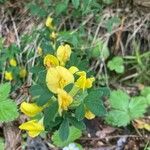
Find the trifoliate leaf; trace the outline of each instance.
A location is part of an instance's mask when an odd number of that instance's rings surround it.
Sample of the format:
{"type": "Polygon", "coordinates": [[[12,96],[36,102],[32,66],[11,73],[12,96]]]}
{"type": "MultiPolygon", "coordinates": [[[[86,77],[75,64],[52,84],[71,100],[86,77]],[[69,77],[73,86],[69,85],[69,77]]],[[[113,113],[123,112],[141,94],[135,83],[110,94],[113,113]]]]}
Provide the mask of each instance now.
{"type": "Polygon", "coordinates": [[[34,99],[35,97],[37,105],[41,106],[47,103],[49,99],[50,100],[52,96],[52,94],[48,89],[47,87],[39,84],[35,84],[37,85],[33,85],[30,89],[30,92],[34,99]]]}
{"type": "Polygon", "coordinates": [[[69,135],[69,124],[68,119],[64,119],[60,126],[59,131],[59,135],[62,141],[66,141],[69,135]]]}
{"type": "Polygon", "coordinates": [[[83,120],[85,113],[84,104],[82,102],[76,109],[75,111],[75,115],[78,120],[78,121],[83,120]]]}
{"type": "Polygon", "coordinates": [[[122,57],[114,57],[113,59],[109,61],[107,65],[110,70],[113,71],[113,70],[118,73],[123,73],[124,71],[124,64],[123,66],[124,61],[123,61],[122,57]]]}
{"type": "Polygon", "coordinates": [[[47,107],[44,111],[44,125],[46,128],[50,128],[48,127],[52,125],[51,124],[54,120],[55,122],[55,118],[58,111],[58,103],[59,102],[55,101],[51,103],[49,107],[47,107]]]}
{"type": "Polygon", "coordinates": [[[125,125],[129,124],[130,120],[130,118],[128,114],[128,112],[117,110],[113,110],[111,111],[107,114],[106,119],[107,123],[112,125],[115,126],[119,126],[117,127],[123,126],[127,126],[125,125]]]}
{"type": "Polygon", "coordinates": [[[84,102],[87,108],[93,113],[98,116],[101,116],[105,114],[106,112],[101,100],[103,95],[103,94],[100,89],[98,89],[94,90],[90,91],[90,92],[86,98],[85,97],[84,102]]]}
{"type": "Polygon", "coordinates": [[[131,98],[131,100],[129,104],[129,111],[130,119],[135,119],[143,116],[146,111],[147,104],[146,103],[146,99],[144,97],[138,96],[140,97],[135,97],[131,98]]]}
{"type": "Polygon", "coordinates": [[[124,92],[120,90],[116,90],[118,91],[112,91],[109,99],[110,103],[112,108],[120,110],[126,110],[128,108],[129,102],[130,97],[124,92]]]}
{"type": "Polygon", "coordinates": [[[129,121],[131,121],[138,118],[143,116],[146,111],[147,105],[146,100],[147,99],[141,96],[137,97],[134,97],[130,98],[127,94],[120,90],[116,91],[114,91],[112,92],[109,100],[112,108],[111,112],[110,110],[106,117],[106,121],[110,124],[117,126],[125,126],[131,122],[129,121]]]}
{"type": "Polygon", "coordinates": [[[16,103],[11,100],[12,99],[7,99],[7,100],[0,102],[0,122],[6,122],[11,121],[17,118],[18,116],[17,107],[16,103]]]}
{"type": "Polygon", "coordinates": [[[78,121],[77,119],[73,117],[69,117],[69,121],[72,125],[81,130],[85,130],[86,128],[86,127],[83,121],[78,121]]]}
{"type": "Polygon", "coordinates": [[[62,148],[66,146],[70,143],[75,141],[75,140],[80,138],[82,134],[82,132],[78,129],[74,127],[70,127],[69,130],[69,135],[66,141],[62,141],[60,137],[59,136],[59,131],[57,131],[53,134],[52,139],[52,140],[55,146],[56,145],[58,147],[62,148]]]}
{"type": "Polygon", "coordinates": [[[2,101],[6,99],[7,98],[8,98],[11,88],[10,83],[4,83],[6,84],[1,84],[0,87],[0,101],[2,101]]]}

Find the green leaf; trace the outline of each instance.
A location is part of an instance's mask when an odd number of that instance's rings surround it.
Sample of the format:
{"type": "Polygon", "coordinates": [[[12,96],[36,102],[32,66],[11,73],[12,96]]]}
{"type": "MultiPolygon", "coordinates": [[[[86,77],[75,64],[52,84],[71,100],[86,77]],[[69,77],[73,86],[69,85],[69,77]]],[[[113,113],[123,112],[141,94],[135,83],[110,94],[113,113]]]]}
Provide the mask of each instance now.
{"type": "Polygon", "coordinates": [[[141,95],[145,97],[147,102],[147,105],[150,106],[150,87],[146,87],[141,91],[141,95]]]}
{"type": "Polygon", "coordinates": [[[49,107],[47,107],[44,111],[44,126],[46,127],[50,126],[50,125],[52,121],[55,121],[55,118],[58,111],[58,101],[55,101],[51,103],[49,107]]]}
{"type": "Polygon", "coordinates": [[[80,121],[81,119],[82,121],[85,115],[85,113],[84,104],[82,103],[76,108],[75,113],[76,118],[80,121]]]}
{"type": "Polygon", "coordinates": [[[121,126],[125,126],[130,123],[130,118],[128,114],[129,113],[124,111],[118,110],[113,110],[109,112],[106,116],[106,118],[105,118],[108,124],[112,124],[111,125],[120,127],[121,126]]]}
{"type": "Polygon", "coordinates": [[[84,102],[87,108],[93,113],[98,116],[101,116],[105,114],[106,112],[101,100],[102,96],[102,93],[100,89],[98,89],[94,90],[90,91],[90,92],[86,98],[85,97],[84,102]]]}
{"type": "Polygon", "coordinates": [[[38,84],[34,85],[30,88],[30,92],[34,99],[35,97],[37,105],[42,106],[48,102],[51,98],[53,94],[50,92],[46,86],[47,85],[43,85],[38,84]]]}
{"type": "Polygon", "coordinates": [[[72,2],[73,6],[77,9],[79,7],[80,1],[81,0],[72,0],[72,2]]]}
{"type": "Polygon", "coordinates": [[[69,4],[65,4],[64,2],[59,2],[56,6],[55,11],[57,15],[58,15],[64,12],[65,10],[66,12],[67,6],[69,4]]]}
{"type": "Polygon", "coordinates": [[[113,70],[118,73],[123,73],[124,71],[124,64],[123,66],[124,61],[123,61],[122,57],[115,57],[110,61],[109,61],[107,65],[110,70],[113,71],[113,70]]]}
{"type": "Polygon", "coordinates": [[[86,127],[83,121],[78,121],[77,119],[73,117],[69,117],[69,121],[72,125],[81,130],[85,130],[86,128],[86,127]]]}
{"type": "Polygon", "coordinates": [[[127,110],[129,103],[129,101],[130,97],[124,92],[120,90],[116,90],[118,91],[112,91],[109,99],[110,103],[112,108],[120,110],[127,110]]]}
{"type": "Polygon", "coordinates": [[[6,84],[1,84],[0,87],[0,101],[2,101],[6,99],[7,98],[8,98],[11,88],[10,83],[4,83],[6,84]]]}
{"type": "Polygon", "coordinates": [[[69,135],[69,124],[68,119],[64,119],[60,126],[59,131],[59,135],[62,141],[66,141],[69,135]]]}
{"type": "Polygon", "coordinates": [[[0,150],[4,150],[5,148],[5,147],[4,144],[5,146],[4,140],[5,139],[0,138],[0,150]]]}
{"type": "Polygon", "coordinates": [[[143,97],[139,96],[140,97],[135,97],[131,98],[131,100],[129,104],[129,114],[131,119],[136,119],[143,116],[146,111],[147,106],[146,101],[147,100],[143,97]]]}
{"type": "Polygon", "coordinates": [[[11,100],[12,99],[8,99],[4,101],[1,101],[0,104],[0,122],[6,122],[11,121],[17,118],[18,116],[17,107],[16,103],[11,100]]]}
{"type": "Polygon", "coordinates": [[[52,136],[52,140],[55,146],[56,145],[58,147],[62,148],[66,146],[70,143],[75,141],[75,140],[80,138],[82,134],[82,132],[78,129],[74,127],[69,127],[69,135],[66,141],[62,141],[60,137],[59,136],[59,131],[56,131],[52,136]]]}
{"type": "Polygon", "coordinates": [[[146,98],[141,96],[135,97],[130,98],[126,93],[120,90],[116,90],[118,91],[113,91],[110,96],[110,98],[109,100],[112,108],[111,109],[108,114],[107,113],[105,120],[106,118],[107,123],[117,126],[125,126],[131,122],[129,121],[131,121],[138,118],[143,116],[146,111],[147,106],[148,108],[146,98]]]}

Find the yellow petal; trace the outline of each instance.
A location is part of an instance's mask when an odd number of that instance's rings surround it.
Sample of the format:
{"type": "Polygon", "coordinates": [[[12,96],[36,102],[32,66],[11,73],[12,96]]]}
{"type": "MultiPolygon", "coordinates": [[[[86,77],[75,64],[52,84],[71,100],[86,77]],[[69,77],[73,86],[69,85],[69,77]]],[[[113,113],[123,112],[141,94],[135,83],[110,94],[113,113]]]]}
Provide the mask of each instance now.
{"type": "Polygon", "coordinates": [[[43,51],[41,47],[38,47],[37,50],[38,55],[42,55],[42,51],[43,51]]]}
{"type": "Polygon", "coordinates": [[[47,27],[52,29],[53,27],[53,23],[52,25],[53,19],[53,17],[52,19],[49,15],[46,20],[45,24],[47,27]]]}
{"type": "Polygon", "coordinates": [[[58,47],[57,52],[57,57],[60,62],[62,66],[64,66],[66,62],[70,59],[71,52],[71,48],[70,45],[66,44],[64,45],[62,45],[58,47]]]}
{"type": "Polygon", "coordinates": [[[54,32],[53,31],[50,35],[50,39],[51,38],[55,40],[57,38],[58,34],[54,32]]]}
{"type": "Polygon", "coordinates": [[[13,77],[12,72],[10,72],[6,71],[5,74],[5,79],[11,81],[13,80],[13,77]]]}
{"type": "Polygon", "coordinates": [[[80,76],[75,83],[75,85],[79,88],[83,89],[84,90],[86,88],[91,88],[94,81],[95,81],[94,77],[88,78],[86,78],[86,72],[84,71],[80,71],[76,73],[76,74],[80,76]]]}
{"type": "Polygon", "coordinates": [[[69,105],[73,102],[73,98],[65,91],[61,89],[59,89],[58,92],[58,96],[59,110],[60,115],[62,111],[63,110],[68,110],[69,105]]]}
{"type": "Polygon", "coordinates": [[[43,130],[44,132],[44,127],[42,123],[41,123],[36,120],[32,120],[27,122],[26,122],[20,125],[19,128],[19,129],[24,130],[26,130],[28,132],[29,136],[34,137],[38,136],[43,130]]]}
{"type": "Polygon", "coordinates": [[[17,63],[15,59],[13,57],[12,60],[11,58],[9,62],[11,66],[16,67],[17,65],[17,63]]]}
{"type": "Polygon", "coordinates": [[[69,69],[69,71],[73,74],[79,71],[79,69],[77,67],[73,66],[72,65],[69,69]]]}
{"type": "Polygon", "coordinates": [[[43,108],[38,106],[34,103],[31,103],[23,102],[20,107],[21,112],[22,112],[28,116],[31,117],[35,116],[37,114],[42,111],[43,108]]]}
{"type": "Polygon", "coordinates": [[[21,68],[19,72],[20,79],[21,78],[25,78],[27,75],[27,70],[25,68],[21,68]]]}
{"type": "Polygon", "coordinates": [[[91,111],[87,110],[86,109],[85,116],[86,118],[90,120],[94,118],[95,118],[95,116],[91,111]]]}
{"type": "Polygon", "coordinates": [[[49,67],[47,68],[54,67],[55,67],[59,65],[59,61],[58,60],[55,56],[49,54],[45,56],[44,59],[44,66],[49,67]]]}
{"type": "Polygon", "coordinates": [[[70,71],[65,68],[61,66],[57,66],[57,67],[54,68],[54,67],[49,68],[47,72],[46,78],[46,82],[48,89],[54,93],[57,93],[58,91],[58,89],[62,89],[69,84],[74,82],[74,77],[70,72],[70,71]]]}

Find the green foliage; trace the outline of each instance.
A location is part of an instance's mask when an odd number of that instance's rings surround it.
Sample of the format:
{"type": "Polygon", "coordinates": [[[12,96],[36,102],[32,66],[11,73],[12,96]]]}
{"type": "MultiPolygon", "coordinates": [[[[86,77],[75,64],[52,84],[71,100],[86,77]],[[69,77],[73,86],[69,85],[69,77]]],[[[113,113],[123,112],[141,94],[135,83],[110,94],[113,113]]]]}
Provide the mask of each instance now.
{"type": "Polygon", "coordinates": [[[76,118],[80,121],[81,120],[83,120],[85,113],[84,104],[82,103],[76,108],[75,113],[76,118]]]}
{"type": "Polygon", "coordinates": [[[146,87],[142,90],[141,91],[141,95],[145,97],[147,101],[147,103],[150,107],[150,87],[146,87]]]}
{"type": "Polygon", "coordinates": [[[124,64],[123,58],[118,56],[119,57],[114,57],[113,59],[109,61],[107,65],[110,70],[113,71],[113,70],[117,73],[123,73],[124,71],[124,67],[123,62],[124,64]]]}
{"type": "Polygon", "coordinates": [[[67,140],[67,139],[69,135],[69,123],[68,119],[64,119],[60,126],[59,131],[59,135],[61,140],[63,141],[67,140]]]}
{"type": "Polygon", "coordinates": [[[80,130],[74,127],[69,127],[69,135],[67,139],[68,140],[62,141],[59,135],[59,131],[57,131],[53,134],[52,139],[53,143],[57,146],[61,148],[63,148],[63,147],[68,145],[70,143],[81,137],[81,133],[82,134],[80,130]]]}
{"type": "Polygon", "coordinates": [[[84,99],[84,102],[87,108],[93,113],[98,116],[101,116],[105,114],[105,112],[106,112],[101,100],[102,100],[102,95],[103,97],[101,90],[99,89],[95,89],[97,90],[91,90],[87,97],[84,99]]]}
{"type": "Polygon", "coordinates": [[[13,120],[17,118],[18,116],[17,106],[15,102],[13,102],[10,98],[9,100],[9,95],[11,87],[9,83],[4,83],[6,84],[1,84],[0,87],[0,104],[1,102],[0,107],[0,122],[8,122],[13,120]]]}
{"type": "Polygon", "coordinates": [[[80,0],[72,0],[72,2],[73,6],[77,9],[78,8],[80,4],[80,0]]]}
{"type": "Polygon", "coordinates": [[[0,150],[4,150],[4,139],[0,138],[0,150]]]}
{"type": "Polygon", "coordinates": [[[36,103],[40,106],[44,105],[45,104],[51,99],[52,95],[52,94],[48,89],[47,87],[39,84],[35,84],[37,85],[33,85],[30,89],[30,92],[34,99],[35,98],[36,99],[36,103]]]}
{"type": "Polygon", "coordinates": [[[128,94],[123,92],[124,91],[118,90],[116,91],[112,91],[110,96],[109,101],[111,106],[111,110],[108,113],[106,117],[106,121],[110,124],[114,125],[115,126],[125,126],[131,122],[129,121],[131,121],[138,118],[143,116],[146,111],[147,106],[146,104],[146,100],[145,98],[140,96],[138,97],[134,97],[130,98],[128,94]]]}

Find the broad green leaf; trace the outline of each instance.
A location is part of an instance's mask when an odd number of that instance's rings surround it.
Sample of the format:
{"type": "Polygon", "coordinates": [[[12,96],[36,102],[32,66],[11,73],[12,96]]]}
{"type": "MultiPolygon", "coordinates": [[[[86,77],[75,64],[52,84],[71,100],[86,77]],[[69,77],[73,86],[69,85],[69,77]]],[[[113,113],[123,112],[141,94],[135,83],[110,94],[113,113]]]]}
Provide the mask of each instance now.
{"type": "Polygon", "coordinates": [[[6,122],[11,121],[17,118],[18,116],[17,106],[15,102],[14,103],[11,99],[7,99],[7,100],[0,102],[0,122],[6,122]]]}
{"type": "Polygon", "coordinates": [[[118,73],[123,73],[124,71],[124,64],[123,66],[124,61],[123,61],[122,57],[114,57],[113,59],[109,61],[107,65],[110,70],[113,71],[113,70],[118,73]]]}
{"type": "Polygon", "coordinates": [[[121,126],[125,126],[130,123],[130,118],[128,114],[129,113],[124,111],[118,110],[113,110],[109,112],[106,116],[106,118],[105,118],[108,124],[112,124],[111,125],[120,127],[121,126]]]}
{"type": "Polygon", "coordinates": [[[81,0],[72,0],[72,2],[73,6],[77,9],[79,7],[80,1],[81,0]]]}
{"type": "Polygon", "coordinates": [[[0,150],[4,150],[5,148],[4,144],[5,145],[4,143],[4,139],[0,138],[0,150]]]}
{"type": "Polygon", "coordinates": [[[80,138],[82,134],[82,132],[78,129],[74,127],[70,127],[69,130],[69,135],[66,141],[62,141],[60,137],[59,136],[59,131],[56,131],[52,136],[52,140],[55,146],[56,145],[58,147],[62,148],[66,146],[70,143],[75,141],[75,140],[80,138]]]}
{"type": "Polygon", "coordinates": [[[124,92],[120,90],[116,90],[118,91],[112,91],[109,99],[110,103],[112,108],[120,110],[122,110],[126,111],[128,107],[129,103],[129,101],[130,97],[124,92]]]}
{"type": "Polygon", "coordinates": [[[4,101],[5,99],[9,97],[9,95],[11,88],[10,83],[6,83],[4,84],[0,84],[0,101],[4,101]]]}
{"type": "Polygon", "coordinates": [[[81,119],[82,121],[85,115],[85,111],[84,104],[82,103],[76,108],[75,113],[76,118],[80,121],[81,119]]]}
{"type": "Polygon", "coordinates": [[[98,116],[101,116],[105,114],[106,112],[101,100],[103,95],[101,91],[99,90],[101,89],[95,89],[97,90],[90,91],[90,93],[88,95],[84,100],[84,102],[87,108],[93,113],[98,116]]]}
{"type": "Polygon", "coordinates": [[[86,128],[86,127],[83,121],[78,121],[77,119],[73,117],[69,117],[69,121],[72,125],[81,130],[85,130],[86,128]]]}
{"type": "Polygon", "coordinates": [[[66,11],[67,7],[67,5],[63,2],[59,2],[56,6],[55,11],[57,15],[61,14],[62,13],[65,11],[66,11]]]}
{"type": "Polygon", "coordinates": [[[69,135],[69,124],[68,119],[64,119],[60,126],[59,131],[59,135],[62,141],[66,141],[69,135]]]}
{"type": "Polygon", "coordinates": [[[58,103],[59,102],[55,101],[51,103],[49,107],[47,107],[44,111],[44,126],[46,127],[50,126],[50,125],[54,120],[55,122],[55,118],[58,111],[58,103]]]}
{"type": "Polygon", "coordinates": [[[129,114],[131,119],[136,119],[143,116],[146,111],[147,106],[146,102],[146,98],[139,96],[140,97],[135,97],[131,98],[131,100],[129,104],[129,114]]]}
{"type": "Polygon", "coordinates": [[[37,84],[38,85],[34,85],[30,88],[30,92],[34,99],[35,97],[37,105],[41,106],[47,103],[51,98],[53,94],[50,92],[46,86],[47,85],[43,85],[37,84]]]}

